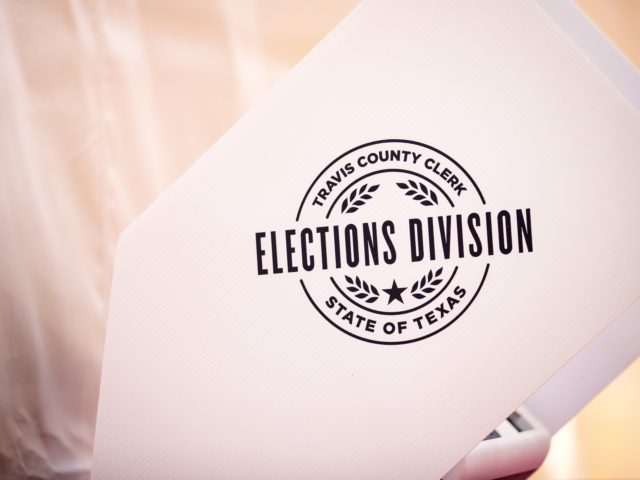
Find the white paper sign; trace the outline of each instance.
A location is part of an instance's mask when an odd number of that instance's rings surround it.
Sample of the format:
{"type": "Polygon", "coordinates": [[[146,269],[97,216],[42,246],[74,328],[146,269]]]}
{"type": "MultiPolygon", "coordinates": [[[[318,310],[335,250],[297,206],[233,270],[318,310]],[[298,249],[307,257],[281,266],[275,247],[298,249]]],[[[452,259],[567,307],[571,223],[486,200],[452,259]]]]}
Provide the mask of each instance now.
{"type": "Polygon", "coordinates": [[[637,298],[640,291],[640,167],[640,118],[630,105],[578,50],[534,1],[365,1],[270,93],[121,236],[114,278],[96,438],[93,479],[297,478],[438,479],[582,347],[637,298]]]}

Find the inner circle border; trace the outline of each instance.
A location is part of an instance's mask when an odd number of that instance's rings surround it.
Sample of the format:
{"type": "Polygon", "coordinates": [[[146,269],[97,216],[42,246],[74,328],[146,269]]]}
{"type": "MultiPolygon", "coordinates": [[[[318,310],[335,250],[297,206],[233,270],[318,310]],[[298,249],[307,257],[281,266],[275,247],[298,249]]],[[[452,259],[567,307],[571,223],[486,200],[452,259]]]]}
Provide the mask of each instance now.
{"type": "MultiPolygon", "coordinates": [[[[300,220],[303,208],[311,190],[321,176],[336,163],[348,155],[360,149],[375,145],[389,143],[404,143],[419,146],[435,152],[443,156],[457,166],[466,176],[474,187],[483,205],[487,205],[482,192],[475,181],[462,165],[450,156],[437,148],[424,143],[412,140],[400,139],[383,139],[362,144],[352,148],[338,156],[323,169],[314,179],[307,189],[299,206],[296,216],[296,223],[300,220]]],[[[486,279],[491,264],[487,262],[480,282],[472,297],[462,310],[450,321],[443,326],[423,336],[407,340],[384,342],[386,341],[375,340],[357,335],[343,328],[332,320],[324,313],[313,299],[306,286],[303,279],[299,279],[300,284],[306,296],[315,309],[332,325],[339,330],[353,338],[373,344],[386,345],[400,345],[414,343],[430,337],[444,330],[456,322],[459,317],[463,315],[472,304],[482,288],[486,279]]]]}

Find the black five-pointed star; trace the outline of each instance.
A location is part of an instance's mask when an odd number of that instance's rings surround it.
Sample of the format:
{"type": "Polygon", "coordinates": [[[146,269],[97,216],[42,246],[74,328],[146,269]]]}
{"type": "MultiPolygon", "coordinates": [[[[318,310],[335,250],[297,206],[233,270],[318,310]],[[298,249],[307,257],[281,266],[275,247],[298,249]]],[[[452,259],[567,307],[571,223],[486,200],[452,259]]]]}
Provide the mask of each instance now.
{"type": "Polygon", "coordinates": [[[393,280],[393,283],[390,289],[383,289],[389,296],[388,304],[397,299],[400,303],[404,303],[401,294],[407,289],[398,287],[395,280],[393,280]]]}

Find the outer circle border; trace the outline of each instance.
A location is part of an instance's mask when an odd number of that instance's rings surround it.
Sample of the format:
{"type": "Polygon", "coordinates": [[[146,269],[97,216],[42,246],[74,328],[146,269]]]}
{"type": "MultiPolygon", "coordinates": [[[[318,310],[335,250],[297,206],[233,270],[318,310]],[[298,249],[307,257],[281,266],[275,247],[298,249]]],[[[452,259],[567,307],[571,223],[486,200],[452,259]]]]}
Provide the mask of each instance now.
{"type": "Polygon", "coordinates": [[[383,139],[362,144],[351,149],[341,154],[325,167],[314,179],[307,189],[299,206],[296,216],[296,222],[299,222],[303,207],[311,190],[321,176],[332,166],[337,162],[346,156],[362,148],[377,144],[398,142],[399,143],[405,143],[423,147],[433,151],[445,157],[457,166],[465,174],[472,184],[478,194],[483,205],[487,204],[486,203],[484,196],[474,179],[469,174],[459,163],[446,153],[438,149],[427,144],[411,140],[401,139],[383,139]]]}
{"type": "MultiPolygon", "coordinates": [[[[485,198],[477,184],[465,168],[450,156],[444,152],[430,145],[412,140],[402,139],[383,139],[362,144],[352,148],[338,156],[323,169],[314,179],[307,189],[299,206],[296,216],[296,223],[300,220],[301,213],[307,198],[314,185],[323,174],[337,162],[346,156],[358,150],[369,146],[386,143],[405,143],[422,147],[435,152],[446,158],[458,167],[467,177],[474,187],[483,205],[486,205],[485,198]]],[[[348,335],[359,340],[374,344],[387,345],[399,345],[413,343],[426,339],[444,330],[456,322],[459,317],[463,315],[475,300],[484,284],[491,264],[487,263],[481,281],[473,296],[467,304],[455,318],[442,327],[424,336],[409,340],[390,342],[369,339],[355,334],[343,328],[330,319],[319,307],[313,299],[307,289],[303,279],[299,279],[302,288],[309,301],[318,312],[332,325],[339,330],[348,335]]]]}
{"type": "Polygon", "coordinates": [[[475,300],[484,284],[490,267],[490,263],[487,263],[480,283],[473,296],[467,304],[455,318],[442,327],[424,336],[409,340],[391,342],[387,342],[371,339],[357,335],[343,328],[330,319],[319,307],[313,299],[307,289],[302,279],[299,280],[303,290],[308,299],[317,311],[332,325],[339,330],[348,335],[359,340],[374,344],[385,345],[399,345],[413,343],[426,339],[444,330],[456,322],[459,317],[462,316],[475,300]]]}

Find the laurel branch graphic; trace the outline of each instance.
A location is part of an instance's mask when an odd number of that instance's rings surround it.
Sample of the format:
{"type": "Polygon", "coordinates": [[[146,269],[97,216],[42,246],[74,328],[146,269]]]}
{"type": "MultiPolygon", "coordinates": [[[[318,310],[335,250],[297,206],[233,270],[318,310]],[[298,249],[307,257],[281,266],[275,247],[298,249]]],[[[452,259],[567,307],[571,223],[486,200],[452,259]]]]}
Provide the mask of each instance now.
{"type": "Polygon", "coordinates": [[[355,280],[350,277],[345,275],[345,279],[351,286],[347,286],[347,290],[355,294],[356,298],[363,300],[367,303],[372,303],[379,299],[379,292],[377,288],[372,284],[368,283],[357,276],[356,275],[355,280]]]}
{"type": "Polygon", "coordinates": [[[354,188],[349,195],[343,202],[341,206],[341,213],[354,213],[369,200],[373,197],[370,194],[378,190],[380,185],[373,185],[369,187],[366,183],[359,188],[354,188]]]}
{"type": "Polygon", "coordinates": [[[405,190],[405,195],[410,196],[414,200],[425,206],[438,205],[438,199],[434,191],[429,189],[427,186],[422,183],[411,180],[408,180],[408,183],[404,183],[400,182],[396,183],[399,188],[405,190]]]}
{"type": "Polygon", "coordinates": [[[418,299],[423,299],[429,294],[435,291],[435,287],[442,283],[442,279],[438,277],[440,277],[442,273],[443,269],[442,267],[434,272],[431,269],[428,274],[424,276],[419,280],[414,283],[411,289],[412,296],[418,299]]]}

